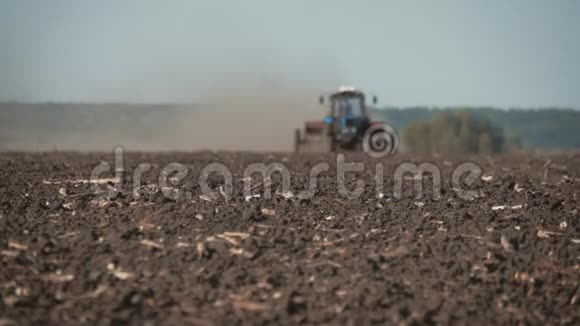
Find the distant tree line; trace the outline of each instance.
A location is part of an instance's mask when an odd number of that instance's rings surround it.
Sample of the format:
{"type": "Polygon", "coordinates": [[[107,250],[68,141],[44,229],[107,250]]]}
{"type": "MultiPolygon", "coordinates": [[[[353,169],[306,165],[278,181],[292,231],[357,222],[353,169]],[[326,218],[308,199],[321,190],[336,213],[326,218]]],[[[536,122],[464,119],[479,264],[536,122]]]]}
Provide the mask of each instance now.
{"type": "Polygon", "coordinates": [[[580,149],[580,111],[568,109],[547,108],[543,109],[502,109],[482,107],[464,108],[433,108],[421,107],[399,108],[391,107],[373,110],[375,119],[386,121],[394,125],[408,142],[406,145],[420,151],[431,150],[451,150],[445,146],[470,152],[477,151],[486,151],[497,152],[516,147],[527,149],[580,149]],[[428,135],[431,139],[427,142],[419,143],[420,135],[428,135]]]}
{"type": "Polygon", "coordinates": [[[403,133],[403,140],[410,150],[418,152],[429,152],[448,153],[452,152],[473,153],[501,153],[505,148],[505,139],[503,129],[493,126],[489,120],[476,117],[472,112],[466,111],[459,111],[455,112],[444,112],[434,115],[431,120],[421,120],[413,122],[407,126],[403,133]]]}

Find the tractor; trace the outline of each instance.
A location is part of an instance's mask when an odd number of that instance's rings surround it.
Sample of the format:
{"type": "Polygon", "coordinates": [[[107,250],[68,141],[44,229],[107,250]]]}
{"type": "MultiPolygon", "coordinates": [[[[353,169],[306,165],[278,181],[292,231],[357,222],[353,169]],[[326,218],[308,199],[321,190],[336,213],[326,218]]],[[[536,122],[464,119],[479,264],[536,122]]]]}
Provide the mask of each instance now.
{"type": "MultiPolygon", "coordinates": [[[[339,150],[354,151],[361,151],[364,137],[365,134],[372,124],[367,107],[364,93],[353,87],[343,86],[336,91],[327,96],[321,95],[318,102],[323,106],[327,101],[329,105],[328,115],[321,121],[307,121],[304,126],[304,130],[296,129],[295,134],[294,151],[297,152],[335,152],[339,150]]],[[[373,104],[377,104],[377,98],[373,95],[372,100],[373,104]]]]}

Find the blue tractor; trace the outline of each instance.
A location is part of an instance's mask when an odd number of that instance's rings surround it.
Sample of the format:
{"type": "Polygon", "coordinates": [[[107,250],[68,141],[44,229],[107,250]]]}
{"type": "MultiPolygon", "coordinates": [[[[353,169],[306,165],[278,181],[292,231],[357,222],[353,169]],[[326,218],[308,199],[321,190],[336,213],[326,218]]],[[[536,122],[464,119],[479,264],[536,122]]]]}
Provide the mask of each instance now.
{"type": "MultiPolygon", "coordinates": [[[[295,152],[321,151],[326,152],[334,152],[340,150],[361,151],[364,135],[373,123],[370,118],[368,112],[364,93],[353,87],[340,87],[337,91],[327,96],[320,96],[319,101],[322,106],[328,101],[329,107],[329,111],[327,116],[321,121],[306,121],[304,131],[297,129],[295,132],[295,152]]],[[[376,96],[372,96],[373,104],[376,104],[377,100],[376,96]]]]}

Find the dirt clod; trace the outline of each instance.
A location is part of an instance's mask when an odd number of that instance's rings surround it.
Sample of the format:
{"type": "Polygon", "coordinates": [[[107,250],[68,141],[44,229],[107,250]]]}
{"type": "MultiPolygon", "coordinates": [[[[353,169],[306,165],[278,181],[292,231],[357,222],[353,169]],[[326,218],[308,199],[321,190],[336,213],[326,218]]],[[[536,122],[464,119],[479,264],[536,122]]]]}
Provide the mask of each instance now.
{"type": "Polygon", "coordinates": [[[355,189],[357,179],[365,182],[363,195],[352,200],[339,194],[334,155],[284,155],[284,164],[292,174],[291,192],[282,188],[283,180],[275,172],[270,178],[272,196],[265,196],[264,183],[252,188],[252,196],[246,197],[242,179],[245,167],[256,162],[271,164],[281,154],[211,152],[142,154],[133,152],[124,155],[124,183],[105,175],[91,183],[88,179],[93,168],[104,160],[114,165],[113,155],[53,152],[40,154],[10,153],[11,160],[0,161],[0,324],[190,324],[213,325],[260,324],[328,324],[332,325],[401,324],[580,324],[579,296],[580,223],[576,198],[580,190],[580,156],[576,154],[502,156],[493,159],[493,166],[487,157],[469,157],[469,161],[480,165],[483,177],[470,186],[479,195],[463,200],[455,193],[450,177],[461,158],[429,158],[441,171],[441,198],[433,199],[431,178],[404,178],[402,197],[393,197],[393,175],[399,164],[417,159],[400,154],[379,161],[384,165],[384,186],[378,196],[374,175],[376,162],[365,155],[348,155],[344,161],[365,163],[365,173],[354,173],[345,180],[346,189],[355,189]],[[205,196],[198,184],[200,172],[211,162],[220,162],[230,169],[234,178],[234,190],[224,196],[223,179],[214,174],[206,181],[218,196],[205,196]],[[172,187],[184,196],[167,199],[157,185],[161,168],[176,161],[187,167],[189,174],[172,187]],[[325,160],[331,168],[319,177],[313,198],[299,197],[308,185],[309,168],[325,160]],[[152,167],[141,179],[143,191],[136,197],[131,181],[132,171],[141,163],[150,163],[152,167]],[[117,192],[114,196],[93,192],[94,185],[117,192]],[[421,199],[414,192],[416,180],[424,182],[421,199]],[[549,161],[550,172],[546,174],[545,162],[549,161]]]}

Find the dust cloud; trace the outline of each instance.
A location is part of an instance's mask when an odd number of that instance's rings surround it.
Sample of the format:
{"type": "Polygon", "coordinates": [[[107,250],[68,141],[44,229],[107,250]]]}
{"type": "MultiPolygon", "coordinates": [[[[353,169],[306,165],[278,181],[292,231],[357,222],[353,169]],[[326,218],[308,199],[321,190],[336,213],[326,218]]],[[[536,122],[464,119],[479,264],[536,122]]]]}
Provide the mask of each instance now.
{"type": "Polygon", "coordinates": [[[308,80],[307,75],[296,78],[271,72],[267,74],[245,75],[228,75],[211,83],[200,96],[189,104],[76,104],[68,103],[28,104],[0,103],[0,150],[35,151],[110,151],[119,144],[129,151],[185,151],[208,150],[252,151],[292,151],[294,128],[302,128],[304,120],[321,120],[327,109],[319,105],[318,96],[335,88],[338,83],[338,78],[318,78],[318,81],[308,80]]]}
{"type": "Polygon", "coordinates": [[[193,147],[197,149],[217,149],[263,151],[269,150],[276,151],[287,151],[292,149],[294,138],[294,128],[301,128],[305,120],[321,119],[327,110],[318,104],[318,96],[325,90],[321,88],[310,88],[287,81],[277,81],[273,83],[265,83],[261,81],[246,81],[239,84],[220,85],[212,89],[203,99],[206,107],[202,110],[187,112],[187,116],[178,116],[179,139],[189,139],[193,147]]]}

